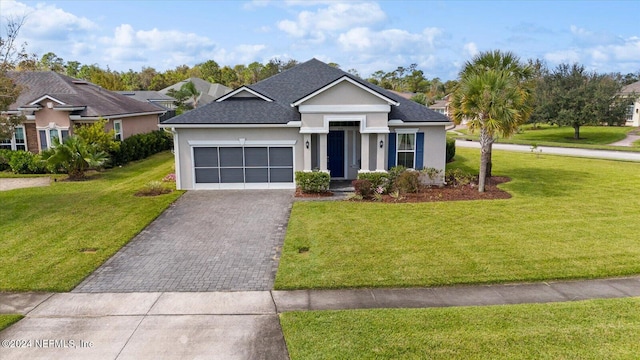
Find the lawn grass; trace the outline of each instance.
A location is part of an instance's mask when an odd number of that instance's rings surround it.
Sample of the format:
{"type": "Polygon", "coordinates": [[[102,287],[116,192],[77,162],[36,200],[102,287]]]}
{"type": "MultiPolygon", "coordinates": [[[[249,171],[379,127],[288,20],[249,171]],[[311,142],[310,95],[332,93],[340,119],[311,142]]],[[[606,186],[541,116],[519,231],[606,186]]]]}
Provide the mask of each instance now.
{"type": "MultiPolygon", "coordinates": [[[[526,125],[522,127],[522,132],[515,134],[509,138],[501,138],[496,142],[526,145],[549,146],[556,147],[571,147],[593,149],[635,151],[640,151],[637,146],[629,147],[610,146],[609,144],[622,140],[626,137],[627,133],[635,129],[631,127],[624,127],[584,126],[580,128],[580,140],[573,139],[574,129],[570,127],[562,127],[547,125],[538,125],[535,129],[530,125],[526,125]]],[[[457,131],[467,135],[462,136],[450,135],[455,138],[478,140],[478,133],[471,134],[467,129],[458,129],[457,131]]]]}
{"type": "Polygon", "coordinates": [[[150,181],[159,180],[173,171],[173,154],[166,152],[126,166],[105,171],[94,176],[91,180],[78,182],[58,181],[47,187],[36,187],[0,192],[0,233],[2,237],[0,244],[0,291],[69,291],[131,239],[181,195],[179,191],[155,197],[137,197],[132,195],[150,181]]]}
{"type": "MultiPolygon", "coordinates": [[[[0,314],[0,331],[10,326],[18,321],[24,317],[25,316],[19,315],[10,315],[0,314]]],[[[4,339],[0,339],[1,340],[6,340],[4,339]]]]}
{"type": "Polygon", "coordinates": [[[280,318],[291,360],[302,359],[633,359],[640,355],[640,298],[628,298],[561,303],[451,308],[357,310],[343,311],[317,311],[282,313],[280,318]]]}
{"type": "MultiPolygon", "coordinates": [[[[640,224],[637,220],[640,207],[640,163],[588,159],[498,151],[494,151],[494,175],[510,176],[513,180],[500,186],[513,195],[511,199],[408,204],[345,202],[296,202],[292,210],[275,285],[277,289],[437,286],[455,284],[495,283],[618,276],[640,273],[640,224]]],[[[479,150],[458,148],[455,161],[448,166],[477,171],[479,150]]]]}

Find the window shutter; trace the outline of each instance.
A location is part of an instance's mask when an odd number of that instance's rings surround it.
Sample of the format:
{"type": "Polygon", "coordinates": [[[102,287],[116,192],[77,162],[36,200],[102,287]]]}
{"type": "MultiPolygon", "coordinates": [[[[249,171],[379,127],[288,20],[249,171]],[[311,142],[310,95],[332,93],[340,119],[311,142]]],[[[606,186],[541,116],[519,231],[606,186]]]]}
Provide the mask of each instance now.
{"type": "Polygon", "coordinates": [[[415,169],[417,170],[421,170],[424,166],[424,133],[418,132],[416,138],[416,160],[415,169]]]}
{"type": "Polygon", "coordinates": [[[389,133],[388,138],[387,145],[388,143],[388,169],[390,169],[396,165],[396,134],[394,133],[389,133]]]}

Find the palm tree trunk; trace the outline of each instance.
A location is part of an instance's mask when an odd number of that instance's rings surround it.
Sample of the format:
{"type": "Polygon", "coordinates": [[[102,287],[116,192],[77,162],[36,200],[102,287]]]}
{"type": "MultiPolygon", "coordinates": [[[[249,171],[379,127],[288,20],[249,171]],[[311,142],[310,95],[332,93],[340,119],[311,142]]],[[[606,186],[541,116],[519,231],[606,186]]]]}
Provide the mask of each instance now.
{"type": "Polygon", "coordinates": [[[487,157],[487,164],[486,177],[484,178],[490,178],[492,175],[492,149],[493,141],[491,141],[488,146],[487,157]]]}
{"type": "Polygon", "coordinates": [[[479,178],[478,184],[478,188],[479,192],[484,192],[487,174],[488,166],[490,162],[492,138],[489,134],[487,130],[483,127],[480,132],[480,138],[481,154],[479,178]]]}

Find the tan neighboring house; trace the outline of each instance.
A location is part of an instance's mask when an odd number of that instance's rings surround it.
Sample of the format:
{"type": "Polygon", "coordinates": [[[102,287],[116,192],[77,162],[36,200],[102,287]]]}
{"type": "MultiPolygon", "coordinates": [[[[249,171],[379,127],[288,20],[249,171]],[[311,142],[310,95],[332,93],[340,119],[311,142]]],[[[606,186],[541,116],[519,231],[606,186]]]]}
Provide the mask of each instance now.
{"type": "Polygon", "coordinates": [[[640,127],[640,81],[627,85],[622,89],[621,93],[626,96],[636,95],[633,104],[629,105],[627,113],[626,122],[627,126],[640,127]]]}
{"type": "Polygon", "coordinates": [[[9,114],[24,114],[26,118],[25,122],[16,128],[13,138],[0,141],[0,148],[38,152],[51,147],[54,139],[64,140],[73,133],[74,125],[91,123],[103,118],[108,120],[106,131],[114,129],[118,140],[123,140],[134,134],[151,132],[158,129],[159,117],[167,111],[153,104],[141,102],[90,83],[50,71],[43,72],[9,72],[9,76],[22,88],[20,96],[15,103],[11,104],[7,112],[9,114]]]}
{"type": "Polygon", "coordinates": [[[378,171],[383,172],[397,165],[415,169],[434,168],[444,172],[446,152],[446,127],[451,124],[447,117],[419,104],[317,60],[313,59],[257,83],[240,87],[210,103],[163,122],[160,126],[173,132],[177,189],[256,189],[295,188],[295,172],[316,170],[329,172],[332,179],[351,180],[357,178],[358,173],[378,171]]]}

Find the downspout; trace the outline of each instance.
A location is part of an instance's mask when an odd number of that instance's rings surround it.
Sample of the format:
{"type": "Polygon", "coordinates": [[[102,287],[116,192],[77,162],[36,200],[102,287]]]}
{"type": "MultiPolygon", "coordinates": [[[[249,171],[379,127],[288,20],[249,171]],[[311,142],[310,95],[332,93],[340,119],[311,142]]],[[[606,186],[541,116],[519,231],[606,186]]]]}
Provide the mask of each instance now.
{"type": "Polygon", "coordinates": [[[173,143],[175,163],[176,186],[176,190],[182,190],[182,179],[181,175],[180,156],[179,136],[175,128],[172,127],[170,130],[173,135],[173,143]]]}

